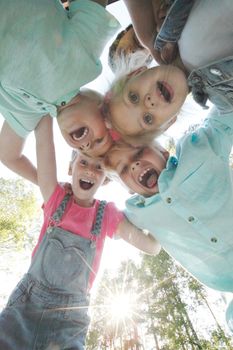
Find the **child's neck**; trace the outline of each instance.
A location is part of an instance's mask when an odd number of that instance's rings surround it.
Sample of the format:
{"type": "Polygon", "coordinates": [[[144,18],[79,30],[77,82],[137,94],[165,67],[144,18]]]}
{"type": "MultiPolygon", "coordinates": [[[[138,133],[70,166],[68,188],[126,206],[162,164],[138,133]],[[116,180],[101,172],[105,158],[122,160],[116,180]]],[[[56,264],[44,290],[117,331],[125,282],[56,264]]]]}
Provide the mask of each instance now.
{"type": "Polygon", "coordinates": [[[74,195],[74,199],[76,203],[77,204],[81,207],[92,207],[94,203],[95,199],[94,198],[86,199],[81,199],[75,196],[74,195]]]}

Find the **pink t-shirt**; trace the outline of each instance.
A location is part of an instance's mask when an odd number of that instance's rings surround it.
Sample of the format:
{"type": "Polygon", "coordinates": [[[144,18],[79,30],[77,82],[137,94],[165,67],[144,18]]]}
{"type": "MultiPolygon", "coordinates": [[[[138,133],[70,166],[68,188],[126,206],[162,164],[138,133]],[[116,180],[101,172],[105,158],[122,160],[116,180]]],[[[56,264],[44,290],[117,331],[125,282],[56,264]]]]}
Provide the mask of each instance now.
{"type": "MultiPolygon", "coordinates": [[[[96,199],[92,207],[80,207],[73,199],[68,202],[66,209],[58,226],[73,233],[89,239],[94,238],[90,233],[95,219],[98,207],[100,201],[96,199]]],[[[120,222],[123,220],[124,216],[122,212],[117,209],[114,203],[110,202],[105,206],[101,232],[97,238],[96,243],[96,250],[92,268],[93,270],[90,275],[89,284],[89,288],[91,288],[99,268],[101,258],[106,236],[112,238],[120,222]]],[[[46,204],[43,205],[44,215],[44,221],[37,244],[34,249],[32,255],[33,256],[43,238],[49,223],[51,217],[63,199],[66,193],[63,187],[58,184],[53,193],[46,204]]]]}

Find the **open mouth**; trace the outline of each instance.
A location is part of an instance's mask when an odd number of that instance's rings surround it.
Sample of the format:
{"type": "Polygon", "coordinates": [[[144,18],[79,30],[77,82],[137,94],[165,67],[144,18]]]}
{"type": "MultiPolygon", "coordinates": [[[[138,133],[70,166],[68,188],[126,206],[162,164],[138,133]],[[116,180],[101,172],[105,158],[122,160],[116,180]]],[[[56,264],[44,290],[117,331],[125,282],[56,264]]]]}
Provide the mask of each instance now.
{"type": "Polygon", "coordinates": [[[70,134],[73,139],[73,140],[78,141],[82,140],[88,133],[88,131],[89,131],[87,127],[81,127],[70,134]]]}
{"type": "Polygon", "coordinates": [[[164,99],[166,102],[170,103],[173,97],[173,94],[171,89],[169,85],[164,82],[158,82],[157,85],[157,87],[161,95],[164,99]]]}
{"type": "Polygon", "coordinates": [[[94,184],[94,182],[89,180],[84,179],[80,179],[79,182],[80,188],[84,190],[88,190],[92,188],[94,184]]]}
{"type": "Polygon", "coordinates": [[[158,175],[154,168],[149,168],[145,170],[140,174],[139,179],[140,184],[147,188],[151,189],[152,188],[156,185],[158,177],[158,175]]]}

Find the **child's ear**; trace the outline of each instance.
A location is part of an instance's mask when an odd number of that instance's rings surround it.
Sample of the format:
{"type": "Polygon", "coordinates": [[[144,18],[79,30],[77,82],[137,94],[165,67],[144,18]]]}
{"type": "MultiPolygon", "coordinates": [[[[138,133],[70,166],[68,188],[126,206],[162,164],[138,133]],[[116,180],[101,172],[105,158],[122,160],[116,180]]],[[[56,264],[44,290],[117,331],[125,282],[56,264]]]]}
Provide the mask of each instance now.
{"type": "Polygon", "coordinates": [[[112,126],[111,121],[110,121],[106,118],[104,118],[104,122],[107,129],[112,129],[112,126]]]}
{"type": "Polygon", "coordinates": [[[72,162],[69,162],[68,175],[71,176],[72,176],[72,162]]]}
{"type": "Polygon", "coordinates": [[[166,150],[162,150],[161,152],[166,160],[168,160],[168,159],[170,155],[168,151],[166,150]]]}
{"type": "Polygon", "coordinates": [[[108,176],[106,176],[102,185],[107,185],[108,183],[112,181],[108,176]]]}

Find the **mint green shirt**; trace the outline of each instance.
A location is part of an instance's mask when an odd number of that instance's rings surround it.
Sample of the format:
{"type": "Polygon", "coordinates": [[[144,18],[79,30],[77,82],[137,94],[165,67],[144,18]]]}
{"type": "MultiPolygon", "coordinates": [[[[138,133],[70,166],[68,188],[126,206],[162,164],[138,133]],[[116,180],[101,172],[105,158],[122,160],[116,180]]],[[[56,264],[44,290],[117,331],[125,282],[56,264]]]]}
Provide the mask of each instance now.
{"type": "Polygon", "coordinates": [[[93,1],[85,0],[76,0],[71,3],[69,12],[64,10],[58,0],[36,0],[4,1],[0,0],[2,11],[0,26],[0,112],[12,128],[19,136],[24,137],[35,128],[42,116],[48,113],[55,118],[57,114],[57,106],[69,102],[78,92],[81,87],[93,80],[102,72],[102,66],[99,58],[104,47],[119,27],[117,20],[101,6],[93,1]]]}
{"type": "Polygon", "coordinates": [[[233,169],[229,167],[229,154],[231,150],[233,139],[233,113],[225,114],[220,117],[214,108],[202,127],[190,134],[184,136],[177,145],[177,158],[171,157],[168,161],[166,169],[159,176],[159,193],[147,198],[138,195],[130,198],[126,204],[126,214],[129,220],[142,229],[148,229],[160,243],[164,249],[188,271],[201,282],[209,287],[219,290],[233,292],[233,169]]]}

